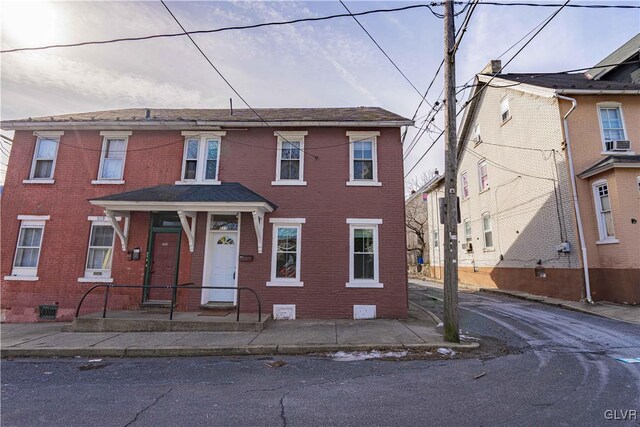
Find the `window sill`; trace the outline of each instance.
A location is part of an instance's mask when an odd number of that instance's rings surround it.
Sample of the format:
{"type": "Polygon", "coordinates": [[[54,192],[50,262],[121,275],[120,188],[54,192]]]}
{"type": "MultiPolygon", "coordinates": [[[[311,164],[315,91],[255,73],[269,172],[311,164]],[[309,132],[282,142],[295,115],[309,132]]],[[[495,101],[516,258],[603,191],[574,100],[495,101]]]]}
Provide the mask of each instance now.
{"type": "Polygon", "coordinates": [[[490,189],[490,187],[486,187],[488,188],[479,191],[479,194],[482,194],[488,192],[490,189]]]}
{"type": "Polygon", "coordinates": [[[303,287],[304,283],[300,281],[294,282],[269,281],[270,282],[266,282],[266,286],[269,287],[303,287]]]}
{"type": "Polygon", "coordinates": [[[347,187],[348,186],[357,186],[374,187],[378,187],[382,186],[382,182],[372,181],[350,181],[346,182],[347,187]]]}
{"type": "Polygon", "coordinates": [[[4,279],[6,281],[38,281],[40,277],[34,276],[5,276],[4,279]]]}
{"type": "Polygon", "coordinates": [[[346,285],[347,288],[383,288],[383,283],[373,282],[347,282],[346,285]]]}
{"type": "Polygon", "coordinates": [[[307,182],[305,181],[291,180],[281,180],[277,181],[272,181],[271,184],[273,186],[306,186],[307,182]]]}
{"type": "Polygon", "coordinates": [[[626,150],[628,151],[602,151],[601,154],[602,155],[608,156],[613,155],[627,155],[632,156],[636,154],[636,153],[630,150],[626,150]]]}
{"type": "Polygon", "coordinates": [[[619,243],[619,240],[614,238],[607,238],[609,239],[600,240],[595,243],[598,245],[616,244],[619,243]]]}
{"type": "Polygon", "coordinates": [[[113,283],[113,278],[92,278],[82,277],[77,280],[80,283],[113,283]]]}
{"type": "Polygon", "coordinates": [[[23,184],[54,184],[56,180],[52,179],[29,179],[27,180],[23,180],[23,184]]]}
{"type": "Polygon", "coordinates": [[[483,248],[483,252],[495,252],[495,249],[493,248],[483,248]]]}
{"type": "Polygon", "coordinates": [[[222,181],[215,180],[201,181],[191,180],[189,181],[175,181],[175,185],[220,185],[222,181]]]}
{"type": "Polygon", "coordinates": [[[120,185],[125,184],[125,180],[93,180],[92,179],[91,184],[96,185],[120,185]]]}

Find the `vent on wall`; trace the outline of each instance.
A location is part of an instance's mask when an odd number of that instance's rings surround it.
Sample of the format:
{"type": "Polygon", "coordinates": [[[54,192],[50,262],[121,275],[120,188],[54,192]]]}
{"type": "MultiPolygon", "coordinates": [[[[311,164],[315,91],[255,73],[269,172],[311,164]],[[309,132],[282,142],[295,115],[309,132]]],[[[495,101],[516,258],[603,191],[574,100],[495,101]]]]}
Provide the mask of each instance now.
{"type": "Polygon", "coordinates": [[[58,306],[56,305],[39,305],[38,308],[38,319],[47,320],[55,320],[56,318],[58,306]]]}
{"type": "Polygon", "coordinates": [[[296,305],[274,304],[273,307],[273,316],[274,320],[295,320],[296,316],[296,305]]]}
{"type": "Polygon", "coordinates": [[[355,320],[364,319],[376,319],[376,305],[353,305],[353,315],[355,320]]]}

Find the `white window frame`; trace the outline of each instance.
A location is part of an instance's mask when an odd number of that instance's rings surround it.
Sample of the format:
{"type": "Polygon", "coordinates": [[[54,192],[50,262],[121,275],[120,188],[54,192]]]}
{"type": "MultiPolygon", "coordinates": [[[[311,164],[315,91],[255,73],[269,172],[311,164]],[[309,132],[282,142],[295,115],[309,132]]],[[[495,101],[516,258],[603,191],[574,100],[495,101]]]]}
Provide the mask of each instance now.
{"type": "Polygon", "coordinates": [[[308,135],[308,131],[277,131],[273,133],[277,138],[276,170],[275,180],[271,182],[272,187],[280,185],[284,186],[291,185],[304,186],[308,184],[304,179],[304,137],[308,135]],[[299,160],[299,179],[281,179],[280,174],[281,170],[282,152],[282,146],[283,142],[291,142],[289,141],[299,142],[300,155],[299,160]]]}
{"type": "Polygon", "coordinates": [[[482,143],[481,133],[480,124],[478,123],[477,122],[474,126],[473,134],[474,142],[475,146],[480,145],[478,144],[482,143]]]}
{"type": "Polygon", "coordinates": [[[501,124],[504,124],[508,122],[511,118],[512,117],[510,111],[509,97],[507,96],[506,96],[500,100],[500,116],[501,124]],[[507,117],[505,119],[504,114],[507,113],[507,117]]]}
{"type": "Polygon", "coordinates": [[[347,131],[346,134],[349,138],[349,181],[345,184],[348,186],[382,186],[382,183],[378,179],[377,143],[377,137],[381,135],[379,131],[347,131]],[[355,147],[354,142],[358,142],[361,141],[372,141],[372,153],[373,175],[372,180],[354,179],[354,151],[355,147]]]}
{"type": "Polygon", "coordinates": [[[103,138],[102,147],[97,179],[92,181],[92,184],[103,184],[120,185],[125,183],[124,178],[124,170],[126,162],[126,157],[128,149],[128,141],[133,132],[129,131],[101,131],[100,134],[103,138]],[[119,177],[115,178],[103,178],[102,175],[104,163],[107,152],[108,141],[113,139],[116,140],[124,140],[124,151],[122,159],[122,169],[119,177]]]}
{"type": "MultiPolygon", "coordinates": [[[[87,253],[85,261],[84,277],[78,279],[78,282],[103,283],[112,283],[113,279],[111,276],[113,265],[114,246],[116,234],[114,229],[112,240],[111,249],[110,269],[89,269],[87,265],[89,257],[89,253],[92,247],[91,244],[91,239],[94,226],[107,226],[112,227],[112,225],[105,217],[88,217],[90,224],[90,230],[87,248],[87,253]],[[101,276],[94,276],[92,272],[99,271],[103,273],[101,276]]],[[[120,218],[116,218],[118,221],[120,218]]]]}
{"type": "Polygon", "coordinates": [[[594,182],[592,186],[598,230],[599,239],[595,244],[608,244],[619,243],[619,240],[615,236],[615,226],[613,218],[613,212],[611,200],[611,196],[609,192],[608,183],[606,179],[602,179],[594,182]],[[609,199],[611,216],[612,216],[611,220],[613,228],[613,236],[608,236],[607,234],[605,221],[604,221],[601,201],[599,193],[599,188],[606,185],[609,199]]]}
{"type": "Polygon", "coordinates": [[[485,250],[492,250],[494,249],[493,240],[493,231],[491,215],[489,212],[484,212],[481,216],[483,235],[483,246],[485,250]],[[491,246],[487,246],[487,242],[486,235],[489,231],[491,234],[492,245],[491,246]],[[486,217],[490,218],[489,219],[489,227],[487,230],[485,227],[485,223],[484,218],[486,217]]]}
{"type": "Polygon", "coordinates": [[[202,132],[192,131],[183,131],[182,134],[185,138],[183,149],[182,165],[180,179],[174,183],[177,185],[191,185],[195,184],[202,185],[220,185],[221,183],[219,176],[221,154],[222,142],[222,137],[226,135],[226,131],[206,131],[202,132]],[[199,139],[196,175],[195,179],[185,179],[184,177],[186,166],[186,159],[188,140],[199,139]],[[218,140],[218,146],[216,164],[216,179],[205,179],[206,172],[207,150],[208,140],[218,140]]]}
{"type": "Polygon", "coordinates": [[[348,218],[346,221],[349,226],[349,282],[345,283],[347,288],[382,288],[385,286],[380,282],[379,269],[379,236],[378,227],[383,223],[383,219],[370,219],[348,218]],[[357,229],[369,229],[373,231],[374,249],[374,279],[354,279],[355,270],[354,263],[354,231],[357,229]]]}
{"type": "Polygon", "coordinates": [[[273,225],[272,236],[272,251],[271,274],[271,280],[265,284],[269,287],[303,287],[304,283],[301,279],[301,236],[302,224],[306,223],[306,218],[270,218],[269,222],[273,225]],[[296,235],[296,278],[282,278],[276,277],[277,263],[277,237],[279,228],[294,228],[297,230],[296,235]]]}
{"type": "Polygon", "coordinates": [[[54,184],[55,169],[57,161],[57,157],[60,145],[60,138],[64,135],[64,131],[36,131],[32,134],[37,137],[34,149],[31,167],[29,175],[29,179],[22,181],[26,184],[54,184]],[[56,150],[52,162],[51,176],[47,178],[36,178],[35,176],[38,149],[41,139],[52,140],[57,141],[56,150]]]}
{"type": "Polygon", "coordinates": [[[465,171],[461,173],[461,186],[462,200],[466,200],[470,197],[469,184],[468,175],[467,171],[465,171]],[[465,192],[465,188],[466,190],[466,195],[465,192]]]}
{"type": "Polygon", "coordinates": [[[465,240],[465,243],[472,243],[472,235],[471,222],[469,218],[468,218],[463,221],[463,228],[465,240]],[[467,226],[468,224],[468,228],[467,230],[467,226]]]}
{"type": "Polygon", "coordinates": [[[3,280],[10,281],[12,280],[17,281],[35,281],[39,280],[37,272],[42,251],[46,221],[50,219],[50,215],[18,215],[17,219],[21,221],[17,238],[13,261],[12,264],[12,272],[10,276],[5,276],[3,280]],[[19,247],[20,239],[23,228],[41,228],[42,230],[41,236],[38,248],[38,255],[35,267],[16,267],[17,254],[19,247]]]}
{"type": "Polygon", "coordinates": [[[622,124],[623,136],[623,140],[628,140],[628,133],[626,127],[622,103],[616,102],[600,102],[596,104],[598,113],[598,121],[600,129],[601,134],[602,146],[603,149],[602,154],[608,154],[613,153],[617,155],[632,155],[636,154],[630,150],[626,151],[607,151],[607,140],[605,140],[603,123],[602,120],[602,109],[610,109],[617,108],[619,111],[622,124]]]}
{"type": "Polygon", "coordinates": [[[488,163],[486,159],[481,159],[478,163],[477,169],[478,171],[478,176],[479,192],[481,193],[490,189],[490,185],[488,175],[489,177],[488,168],[488,163]],[[482,166],[485,165],[486,167],[487,184],[486,188],[483,188],[482,173],[482,166]]]}

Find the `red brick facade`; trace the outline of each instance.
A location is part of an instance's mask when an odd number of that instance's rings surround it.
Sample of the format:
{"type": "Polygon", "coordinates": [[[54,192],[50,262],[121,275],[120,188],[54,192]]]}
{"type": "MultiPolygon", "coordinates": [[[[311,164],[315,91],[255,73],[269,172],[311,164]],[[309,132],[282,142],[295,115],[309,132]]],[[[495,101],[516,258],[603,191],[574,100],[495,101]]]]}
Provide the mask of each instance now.
{"type": "MultiPolygon", "coordinates": [[[[271,313],[273,304],[296,304],[297,318],[352,318],[354,304],[376,304],[378,317],[401,318],[406,316],[407,304],[402,152],[399,128],[375,128],[381,133],[377,139],[378,187],[349,186],[349,138],[346,133],[350,128],[308,127],[303,148],[319,158],[306,155],[304,165],[305,186],[271,186],[275,176],[277,139],[270,128],[231,129],[221,138],[219,178],[222,182],[238,182],[277,205],[277,210],[265,216],[263,253],[258,254],[256,234],[251,214],[242,213],[240,227],[240,255],[253,255],[253,262],[240,262],[238,266],[238,286],[250,286],[261,296],[264,313],[271,313]],[[349,281],[349,227],[346,218],[379,219],[379,275],[384,287],[379,289],[346,288],[345,283],[349,281]],[[305,218],[301,234],[301,287],[266,287],[271,276],[272,228],[269,218],[305,218]]],[[[173,184],[180,179],[184,140],[179,130],[134,130],[128,141],[123,185],[99,185],[90,183],[97,178],[103,138],[98,130],[67,130],[60,139],[53,184],[26,184],[30,171],[36,139],[32,131],[16,131],[2,199],[2,249],[1,262],[3,319],[12,322],[37,320],[37,305],[58,304],[58,320],[69,320],[82,294],[91,284],[77,282],[84,273],[91,222],[86,217],[103,215],[102,209],[89,203],[89,199],[162,184],[173,184]],[[44,232],[36,281],[3,280],[11,274],[20,224],[17,215],[49,215],[44,232]]],[[[201,211],[198,215],[194,251],[190,253],[186,235],[182,232],[178,283],[191,282],[202,285],[207,215],[201,211]]],[[[116,236],[114,247],[111,276],[116,284],[144,284],[145,260],[129,261],[116,236]]],[[[145,254],[149,243],[150,212],[131,212],[128,248],[141,247],[145,254]]],[[[113,289],[109,309],[137,309],[142,301],[142,290],[113,289]]],[[[200,305],[200,291],[182,291],[177,308],[193,310],[200,305]]],[[[101,291],[86,301],[86,311],[94,311],[102,305],[101,291]]],[[[242,308],[247,311],[256,311],[252,296],[242,294],[242,308]]]]}

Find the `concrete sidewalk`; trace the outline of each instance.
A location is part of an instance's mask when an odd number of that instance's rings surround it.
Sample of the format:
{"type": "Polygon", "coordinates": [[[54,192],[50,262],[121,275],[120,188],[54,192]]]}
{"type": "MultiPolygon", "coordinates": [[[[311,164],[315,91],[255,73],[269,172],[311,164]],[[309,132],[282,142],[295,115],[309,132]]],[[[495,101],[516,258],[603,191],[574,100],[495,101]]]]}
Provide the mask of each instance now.
{"type": "MultiPolygon", "coordinates": [[[[494,288],[482,288],[467,286],[461,284],[459,288],[463,289],[495,294],[503,295],[560,307],[566,309],[634,324],[640,324],[640,306],[636,306],[612,303],[603,301],[590,304],[584,302],[564,300],[550,297],[529,294],[524,292],[507,290],[494,288]]],[[[426,281],[415,279],[410,279],[408,283],[424,286],[442,289],[443,285],[437,282],[426,281]]]]}
{"type": "Polygon", "coordinates": [[[477,342],[454,344],[445,342],[432,316],[412,306],[409,319],[401,321],[380,319],[372,320],[300,320],[271,322],[261,332],[102,332],[98,333],[76,332],[63,332],[64,323],[3,324],[1,328],[1,357],[149,357],[174,356],[300,354],[342,351],[366,351],[376,349],[399,349],[424,350],[442,347],[461,349],[473,349],[479,347],[477,342]]]}

